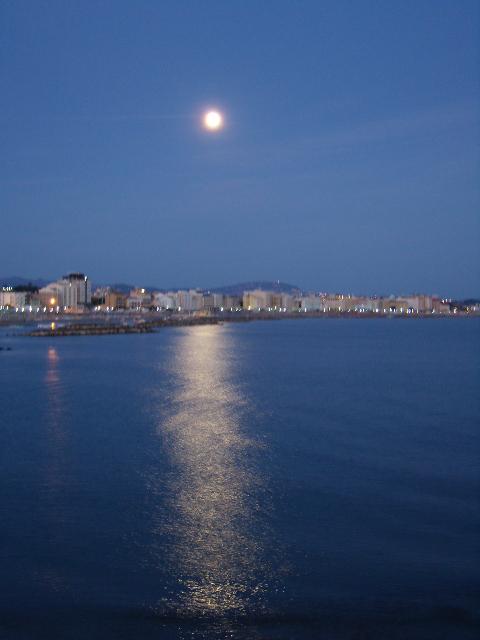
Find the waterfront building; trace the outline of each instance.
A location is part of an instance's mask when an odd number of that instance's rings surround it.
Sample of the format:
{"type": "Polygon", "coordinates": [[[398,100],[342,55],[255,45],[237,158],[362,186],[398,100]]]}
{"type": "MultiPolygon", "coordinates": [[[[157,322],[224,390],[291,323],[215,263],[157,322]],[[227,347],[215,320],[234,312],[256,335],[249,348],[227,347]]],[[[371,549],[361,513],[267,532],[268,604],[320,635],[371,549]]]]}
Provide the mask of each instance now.
{"type": "Polygon", "coordinates": [[[126,305],[127,295],[123,293],[113,290],[109,289],[105,295],[105,305],[112,309],[125,309],[126,305]]]}
{"type": "Polygon", "coordinates": [[[97,287],[92,293],[92,304],[95,305],[103,305],[105,301],[105,296],[106,294],[109,289],[109,287],[97,287]]]}
{"type": "Polygon", "coordinates": [[[282,295],[281,293],[273,292],[271,295],[269,303],[270,308],[274,310],[279,310],[282,306],[282,295]]]}
{"type": "Polygon", "coordinates": [[[58,306],[64,308],[63,299],[63,288],[54,282],[44,287],[39,290],[39,296],[40,304],[42,307],[53,308],[58,306]]]}
{"type": "Polygon", "coordinates": [[[383,300],[379,298],[367,296],[343,296],[343,299],[340,305],[343,311],[361,313],[379,313],[383,312],[383,300]]]}
{"type": "Polygon", "coordinates": [[[149,309],[152,305],[152,295],[143,288],[137,288],[132,290],[131,290],[126,300],[126,305],[128,309],[132,310],[136,310],[149,309]]]}
{"type": "Polygon", "coordinates": [[[435,297],[436,298],[432,298],[432,313],[447,314],[451,313],[450,312],[450,305],[448,302],[435,297]]]}
{"type": "Polygon", "coordinates": [[[235,310],[239,310],[243,308],[243,296],[237,295],[223,295],[223,303],[224,309],[235,311],[235,310]]]}
{"type": "Polygon", "coordinates": [[[59,307],[65,310],[76,312],[81,311],[91,304],[91,284],[87,276],[82,273],[70,273],[57,281],[51,283],[39,291],[40,300],[43,305],[49,307],[59,307]]]}
{"type": "Polygon", "coordinates": [[[416,301],[411,297],[407,297],[390,296],[390,297],[381,299],[382,307],[381,305],[380,311],[384,313],[396,313],[400,314],[417,313],[418,311],[418,307],[416,301]]]}
{"type": "Polygon", "coordinates": [[[352,296],[341,294],[321,294],[321,300],[322,304],[321,311],[326,312],[339,313],[348,311],[353,309],[355,305],[352,296]]]}
{"type": "Polygon", "coordinates": [[[202,310],[204,305],[204,296],[203,292],[196,290],[190,290],[191,298],[191,310],[193,311],[202,310]]]}
{"type": "Polygon", "coordinates": [[[227,308],[225,304],[225,298],[223,294],[219,293],[212,293],[208,292],[203,295],[203,308],[207,311],[217,311],[221,309],[227,308]]]}
{"type": "Polygon", "coordinates": [[[247,291],[243,292],[243,309],[252,311],[259,310],[264,310],[272,307],[272,297],[274,293],[270,291],[266,291],[258,289],[257,290],[247,291]]]}
{"type": "Polygon", "coordinates": [[[313,294],[308,295],[302,296],[298,299],[300,303],[299,310],[306,312],[310,312],[323,310],[322,298],[313,294]]]}
{"type": "Polygon", "coordinates": [[[22,308],[29,306],[37,305],[39,302],[38,293],[38,289],[33,287],[3,287],[0,291],[0,308],[11,308],[13,309],[22,308]]]}
{"type": "Polygon", "coordinates": [[[88,278],[84,273],[69,273],[60,281],[64,288],[64,306],[74,309],[77,308],[85,308],[91,304],[91,284],[88,278]]]}
{"type": "Polygon", "coordinates": [[[176,303],[177,308],[183,311],[197,311],[203,309],[203,293],[195,289],[188,290],[180,290],[176,292],[176,303]]]}
{"type": "Polygon", "coordinates": [[[170,308],[174,309],[172,310],[177,310],[179,306],[179,299],[176,291],[169,291],[164,294],[164,295],[170,299],[172,304],[170,308]]]}
{"type": "Polygon", "coordinates": [[[102,287],[96,289],[92,295],[92,304],[98,307],[108,309],[106,310],[126,309],[127,294],[122,293],[114,290],[109,287],[102,287]]]}
{"type": "Polygon", "coordinates": [[[291,311],[293,309],[294,305],[294,298],[291,294],[282,293],[281,296],[281,305],[280,303],[281,308],[287,311],[291,311]]]}
{"type": "Polygon", "coordinates": [[[412,305],[420,312],[431,312],[433,309],[433,301],[432,296],[427,295],[423,294],[417,294],[408,298],[408,299],[412,301],[412,305]]]}
{"type": "Polygon", "coordinates": [[[155,292],[153,295],[153,306],[159,309],[168,309],[166,310],[174,309],[176,306],[175,296],[160,292],[155,292]]]}

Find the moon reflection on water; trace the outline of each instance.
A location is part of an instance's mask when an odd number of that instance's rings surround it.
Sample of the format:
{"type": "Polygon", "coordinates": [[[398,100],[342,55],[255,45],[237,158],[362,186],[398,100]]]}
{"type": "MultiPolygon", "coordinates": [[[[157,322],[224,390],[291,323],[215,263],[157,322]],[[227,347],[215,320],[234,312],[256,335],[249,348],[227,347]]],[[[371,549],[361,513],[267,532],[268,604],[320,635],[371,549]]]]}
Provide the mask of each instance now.
{"type": "Polygon", "coordinates": [[[176,342],[177,346],[170,363],[171,373],[174,378],[173,395],[169,398],[158,425],[158,433],[168,454],[172,467],[167,484],[169,522],[165,525],[171,541],[167,554],[170,565],[178,574],[180,593],[175,609],[179,615],[216,617],[244,614],[252,609],[261,607],[262,595],[268,588],[273,576],[266,558],[265,546],[268,535],[268,492],[265,481],[256,464],[256,458],[261,450],[260,444],[245,433],[246,419],[253,409],[235,382],[230,361],[234,348],[227,328],[215,326],[187,328],[176,342]]]}

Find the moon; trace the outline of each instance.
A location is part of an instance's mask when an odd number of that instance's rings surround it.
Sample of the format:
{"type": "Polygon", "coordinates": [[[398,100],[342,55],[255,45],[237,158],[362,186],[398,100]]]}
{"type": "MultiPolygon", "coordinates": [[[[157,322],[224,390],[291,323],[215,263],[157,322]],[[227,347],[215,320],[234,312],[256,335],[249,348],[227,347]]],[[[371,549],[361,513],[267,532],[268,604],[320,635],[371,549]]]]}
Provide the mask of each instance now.
{"type": "Polygon", "coordinates": [[[203,119],[203,123],[205,128],[210,131],[216,131],[220,130],[223,126],[224,119],[222,114],[218,111],[214,110],[210,110],[204,114],[203,119]]]}

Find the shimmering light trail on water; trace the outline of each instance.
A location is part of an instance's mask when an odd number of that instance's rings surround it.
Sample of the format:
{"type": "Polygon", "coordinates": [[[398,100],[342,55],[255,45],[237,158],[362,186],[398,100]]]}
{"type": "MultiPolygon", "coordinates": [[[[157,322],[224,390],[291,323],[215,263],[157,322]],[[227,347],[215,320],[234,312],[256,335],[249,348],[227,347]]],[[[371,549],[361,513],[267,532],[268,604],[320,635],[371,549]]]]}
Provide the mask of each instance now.
{"type": "MultiPolygon", "coordinates": [[[[166,400],[152,388],[152,397],[156,399],[158,416],[158,436],[168,454],[171,467],[168,476],[169,516],[167,522],[170,538],[168,560],[178,573],[182,591],[175,609],[183,615],[212,617],[228,614],[243,614],[262,604],[261,597],[272,579],[265,553],[265,543],[273,546],[272,531],[267,530],[268,500],[264,475],[258,463],[259,439],[248,433],[248,422],[256,410],[251,401],[243,393],[237,377],[239,358],[232,358],[239,348],[234,335],[223,327],[205,326],[181,333],[166,367],[173,381],[173,390],[166,400]]],[[[158,558],[159,562],[164,561],[163,548],[158,558]]]]}

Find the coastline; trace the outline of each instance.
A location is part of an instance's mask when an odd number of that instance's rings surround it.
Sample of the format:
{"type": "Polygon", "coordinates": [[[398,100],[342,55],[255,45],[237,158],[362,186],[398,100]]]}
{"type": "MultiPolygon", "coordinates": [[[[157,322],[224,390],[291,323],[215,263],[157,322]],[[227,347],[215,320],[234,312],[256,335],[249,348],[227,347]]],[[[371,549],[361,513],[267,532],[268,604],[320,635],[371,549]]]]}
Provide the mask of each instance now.
{"type": "Polygon", "coordinates": [[[384,320],[421,320],[447,318],[466,318],[479,317],[479,314],[470,313],[440,314],[355,313],[347,312],[338,313],[306,312],[291,313],[251,312],[219,313],[206,315],[182,314],[160,314],[153,312],[147,314],[111,314],[99,317],[99,313],[78,315],[46,314],[34,320],[24,316],[20,318],[17,314],[9,318],[0,318],[0,327],[16,327],[22,330],[7,335],[19,337],[55,337],[140,334],[153,333],[162,328],[171,327],[181,327],[223,324],[221,323],[284,320],[315,320],[334,319],[363,320],[367,319],[384,320]]]}

